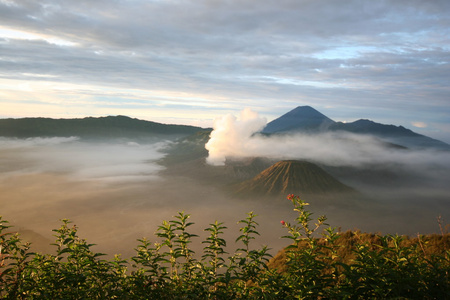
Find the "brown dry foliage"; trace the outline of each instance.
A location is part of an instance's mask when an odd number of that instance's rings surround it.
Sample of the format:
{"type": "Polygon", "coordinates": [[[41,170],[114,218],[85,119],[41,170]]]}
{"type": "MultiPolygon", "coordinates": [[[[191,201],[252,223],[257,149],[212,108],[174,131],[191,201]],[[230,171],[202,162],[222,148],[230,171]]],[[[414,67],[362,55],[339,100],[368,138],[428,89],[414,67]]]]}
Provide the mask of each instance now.
{"type": "MultiPolygon", "coordinates": [[[[339,238],[335,242],[334,247],[338,259],[342,262],[350,265],[356,257],[355,251],[358,245],[364,245],[375,251],[382,249],[382,240],[381,235],[372,233],[363,233],[359,231],[350,231],[338,233],[339,238]]],[[[450,250],[450,232],[443,234],[418,235],[417,237],[402,236],[402,240],[399,246],[407,248],[419,256],[426,258],[435,255],[445,255],[446,251],[450,250]]],[[[279,272],[285,272],[287,268],[286,263],[286,247],[277,253],[268,263],[268,268],[275,269],[279,272]]],[[[324,237],[317,240],[317,244],[324,246],[330,246],[324,237]]],[[[307,247],[309,242],[305,239],[299,243],[299,249],[307,247]]],[[[331,254],[331,250],[324,250],[322,247],[321,252],[326,256],[331,254]]],[[[387,247],[394,247],[391,239],[387,247]]]]}

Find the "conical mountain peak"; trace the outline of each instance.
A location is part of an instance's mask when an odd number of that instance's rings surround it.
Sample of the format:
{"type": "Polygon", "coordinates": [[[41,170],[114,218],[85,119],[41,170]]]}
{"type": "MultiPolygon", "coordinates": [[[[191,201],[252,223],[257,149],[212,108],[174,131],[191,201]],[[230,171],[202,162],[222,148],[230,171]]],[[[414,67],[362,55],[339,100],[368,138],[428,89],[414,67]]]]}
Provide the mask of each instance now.
{"type": "Polygon", "coordinates": [[[238,194],[287,194],[292,193],[297,194],[314,193],[350,192],[354,190],[340,182],[315,164],[306,161],[286,160],[276,163],[263,171],[252,179],[244,182],[239,186],[238,194]]]}
{"type": "Polygon", "coordinates": [[[332,124],[336,123],[329,118],[313,108],[309,106],[299,106],[278,118],[268,123],[266,127],[261,131],[264,133],[271,133],[286,132],[303,130],[304,131],[318,131],[326,129],[332,124]]]}

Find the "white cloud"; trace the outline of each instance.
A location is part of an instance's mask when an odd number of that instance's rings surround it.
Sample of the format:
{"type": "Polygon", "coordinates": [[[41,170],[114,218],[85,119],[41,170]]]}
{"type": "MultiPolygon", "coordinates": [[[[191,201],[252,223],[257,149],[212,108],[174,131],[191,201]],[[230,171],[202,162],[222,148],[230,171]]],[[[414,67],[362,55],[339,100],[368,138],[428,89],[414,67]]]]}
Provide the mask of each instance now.
{"type": "MultiPolygon", "coordinates": [[[[364,2],[353,0],[341,2],[293,1],[150,1],[58,1],[37,0],[33,1],[0,1],[0,85],[4,86],[13,81],[34,82],[41,87],[33,89],[37,98],[44,99],[54,92],[53,86],[73,86],[73,94],[80,92],[75,86],[94,86],[98,89],[111,89],[113,105],[102,107],[102,95],[87,99],[88,103],[75,104],[65,93],[54,95],[60,99],[59,116],[67,109],[66,101],[70,102],[70,111],[79,111],[88,106],[107,115],[112,106],[129,108],[128,92],[139,90],[150,96],[143,100],[147,106],[164,106],[169,100],[160,100],[160,91],[173,94],[178,106],[207,113],[210,120],[216,116],[214,108],[235,112],[244,105],[258,111],[267,111],[272,118],[302,103],[319,108],[328,106],[355,111],[355,107],[368,114],[377,114],[389,119],[388,123],[407,124],[419,118],[426,123],[436,122],[444,124],[449,122],[450,109],[448,104],[449,80],[448,18],[450,10],[449,1],[378,1],[364,2]],[[192,101],[192,95],[201,95],[201,101],[192,101]],[[444,112],[444,116],[435,121],[436,112],[444,112]]],[[[15,108],[1,114],[15,116],[24,110],[23,106],[15,108]]],[[[23,98],[19,91],[12,89],[12,98],[23,98]]],[[[143,107],[135,106],[131,109],[138,114],[143,107]]],[[[353,115],[345,118],[358,118],[367,116],[353,115]]],[[[174,108],[168,105],[167,112],[174,108]]]]}
{"type": "Polygon", "coordinates": [[[163,168],[154,161],[164,156],[159,150],[164,147],[165,143],[147,144],[141,145],[135,142],[125,142],[118,140],[113,142],[103,143],[84,142],[75,137],[66,138],[62,137],[47,138],[12,139],[6,138],[1,139],[0,152],[6,151],[12,161],[18,161],[17,165],[13,165],[1,173],[2,177],[18,174],[35,174],[44,173],[63,174],[74,180],[96,180],[100,182],[118,182],[131,181],[131,182],[152,180],[157,178],[157,174],[163,168]]]}
{"type": "Polygon", "coordinates": [[[214,130],[212,131],[210,139],[205,146],[209,153],[209,155],[207,159],[208,163],[215,165],[223,165],[227,156],[244,156],[248,153],[253,153],[253,143],[247,143],[252,134],[262,129],[266,125],[267,121],[265,118],[260,118],[257,113],[252,111],[249,109],[245,109],[241,112],[240,119],[237,119],[234,115],[229,114],[214,121],[214,130]]]}
{"type": "Polygon", "coordinates": [[[437,165],[450,170],[450,153],[438,151],[418,151],[398,149],[387,144],[372,136],[340,132],[313,134],[297,134],[264,136],[256,133],[264,127],[264,120],[254,113],[248,117],[239,119],[230,114],[216,121],[211,137],[205,148],[209,151],[208,162],[213,165],[223,165],[228,157],[233,158],[256,157],[270,157],[278,159],[305,159],[331,166],[360,166],[381,165],[385,164],[398,165],[413,169],[417,167],[416,171],[425,168],[429,169],[437,165]]]}

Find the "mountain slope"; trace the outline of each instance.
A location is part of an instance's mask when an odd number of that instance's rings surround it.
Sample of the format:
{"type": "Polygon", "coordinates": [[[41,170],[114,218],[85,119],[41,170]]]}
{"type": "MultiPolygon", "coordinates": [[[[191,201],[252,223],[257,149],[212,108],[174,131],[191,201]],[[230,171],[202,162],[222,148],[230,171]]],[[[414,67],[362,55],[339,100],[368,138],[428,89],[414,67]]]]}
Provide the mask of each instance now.
{"type": "Polygon", "coordinates": [[[370,120],[361,119],[351,123],[336,122],[309,106],[299,106],[278,118],[268,123],[266,127],[262,130],[262,133],[269,134],[302,133],[313,133],[331,131],[339,131],[350,132],[358,134],[372,135],[386,142],[395,144],[400,146],[412,148],[431,148],[441,150],[450,150],[450,145],[443,142],[414,132],[401,126],[389,125],[374,122],[370,120]]]}
{"type": "Polygon", "coordinates": [[[300,130],[305,131],[314,131],[327,129],[331,125],[335,123],[335,122],[326,116],[309,106],[299,106],[280,117],[268,123],[266,127],[262,131],[262,133],[271,134],[269,133],[287,132],[300,130]]]}
{"type": "Polygon", "coordinates": [[[281,194],[285,195],[291,193],[297,194],[312,193],[331,193],[352,192],[353,189],[343,184],[316,165],[309,162],[303,161],[288,160],[278,162],[268,168],[252,179],[246,181],[238,185],[237,194],[242,195],[259,194],[263,195],[268,194],[281,194]]]}
{"type": "Polygon", "coordinates": [[[370,134],[396,144],[407,147],[432,148],[447,150],[450,150],[450,145],[443,142],[414,132],[401,126],[387,125],[374,122],[370,120],[361,119],[351,123],[336,122],[329,127],[329,130],[336,131],[345,131],[360,134],[370,134]]]}
{"type": "Polygon", "coordinates": [[[190,135],[182,138],[178,140],[163,151],[168,155],[161,159],[161,164],[168,166],[178,164],[189,161],[200,159],[204,159],[208,156],[208,152],[205,147],[205,145],[208,141],[210,137],[211,130],[202,130],[190,135]]]}
{"type": "Polygon", "coordinates": [[[150,137],[156,135],[189,135],[202,129],[198,127],[181,125],[170,125],[135,119],[124,116],[109,116],[96,118],[91,117],[80,119],[62,119],[40,118],[4,119],[0,119],[0,136],[26,138],[30,137],[69,136],[77,136],[85,138],[94,137],[110,138],[125,137],[150,137]]]}

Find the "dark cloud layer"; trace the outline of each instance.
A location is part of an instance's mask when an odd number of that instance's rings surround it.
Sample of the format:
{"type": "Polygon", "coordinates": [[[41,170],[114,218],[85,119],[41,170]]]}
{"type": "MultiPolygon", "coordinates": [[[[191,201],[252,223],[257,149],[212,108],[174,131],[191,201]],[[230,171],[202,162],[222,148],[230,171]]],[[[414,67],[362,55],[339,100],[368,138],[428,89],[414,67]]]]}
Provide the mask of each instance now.
{"type": "MultiPolygon", "coordinates": [[[[363,117],[374,119],[379,122],[408,126],[418,121],[428,125],[418,131],[450,141],[448,94],[449,70],[450,5],[448,1],[243,1],[33,1],[0,1],[0,78],[39,83],[28,90],[29,101],[59,107],[96,107],[97,114],[109,114],[122,106],[127,111],[151,119],[163,109],[191,111],[200,111],[210,119],[216,116],[211,107],[228,112],[237,112],[245,105],[273,118],[300,104],[308,104],[320,109],[333,108],[331,117],[340,120],[352,120],[363,117]],[[57,102],[33,95],[50,89],[57,102]],[[77,84],[70,87],[54,89],[61,84],[77,84]],[[76,96],[83,98],[82,102],[66,100],[76,96]],[[16,30],[14,34],[7,34],[1,30],[16,30]],[[20,37],[16,31],[24,32],[29,35],[20,37]]],[[[3,103],[14,103],[10,93],[0,98],[3,103]]],[[[2,116],[17,115],[17,111],[2,111],[2,116]]],[[[77,113],[86,114],[88,110],[80,108],[77,113]]],[[[48,113],[42,105],[42,114],[48,113]]]]}

